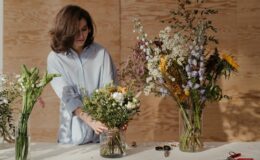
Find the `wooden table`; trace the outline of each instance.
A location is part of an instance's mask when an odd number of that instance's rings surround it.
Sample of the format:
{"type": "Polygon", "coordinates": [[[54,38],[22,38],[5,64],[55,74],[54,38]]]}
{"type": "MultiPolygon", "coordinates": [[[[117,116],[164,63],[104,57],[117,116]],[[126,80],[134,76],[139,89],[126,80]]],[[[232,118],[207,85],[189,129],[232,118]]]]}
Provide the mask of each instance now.
{"type": "MultiPolygon", "coordinates": [[[[194,153],[181,152],[178,147],[174,147],[170,152],[169,157],[164,157],[164,151],[157,151],[153,148],[158,145],[171,144],[174,143],[149,143],[137,144],[137,148],[128,147],[126,156],[119,159],[126,160],[161,160],[165,159],[178,160],[225,160],[225,159],[230,151],[238,152],[242,153],[242,157],[253,158],[256,160],[260,160],[260,142],[237,142],[227,143],[209,142],[205,144],[205,150],[200,152],[194,153]]],[[[76,146],[72,145],[64,145],[52,143],[31,143],[30,148],[31,149],[30,154],[32,160],[101,160],[106,158],[100,157],[99,152],[99,144],[92,144],[76,146]]],[[[0,160],[14,160],[14,145],[6,144],[2,144],[0,147],[0,160]]]]}

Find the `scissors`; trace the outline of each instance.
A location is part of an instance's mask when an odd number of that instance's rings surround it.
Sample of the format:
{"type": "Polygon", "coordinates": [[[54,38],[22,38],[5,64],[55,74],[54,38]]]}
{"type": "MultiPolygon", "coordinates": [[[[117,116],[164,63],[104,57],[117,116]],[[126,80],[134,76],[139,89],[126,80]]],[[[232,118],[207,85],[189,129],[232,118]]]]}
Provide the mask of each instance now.
{"type": "Polygon", "coordinates": [[[229,158],[228,156],[226,160],[255,160],[252,158],[237,158],[241,156],[241,153],[237,153],[232,151],[230,152],[229,153],[229,158]]]}

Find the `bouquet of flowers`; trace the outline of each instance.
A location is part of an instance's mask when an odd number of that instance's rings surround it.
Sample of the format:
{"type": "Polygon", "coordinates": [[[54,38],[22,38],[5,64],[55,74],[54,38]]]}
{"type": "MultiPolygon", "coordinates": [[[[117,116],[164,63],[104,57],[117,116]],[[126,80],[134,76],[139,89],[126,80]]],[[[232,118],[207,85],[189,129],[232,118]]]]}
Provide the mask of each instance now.
{"type": "Polygon", "coordinates": [[[168,24],[164,29],[160,31],[158,36],[151,40],[147,36],[140,21],[136,19],[134,21],[134,32],[138,32],[137,42],[132,57],[140,57],[139,59],[145,60],[140,63],[143,71],[138,74],[135,70],[131,70],[129,62],[134,62],[137,60],[130,57],[121,69],[121,81],[127,81],[126,77],[131,77],[131,73],[135,72],[135,76],[138,77],[138,82],[142,83],[137,86],[143,86],[143,90],[146,95],[153,93],[160,96],[170,95],[175,100],[179,107],[181,116],[183,122],[183,126],[180,137],[180,149],[183,151],[199,151],[203,145],[201,141],[201,120],[202,112],[206,102],[218,101],[227,96],[222,94],[222,90],[216,81],[222,76],[228,78],[233,71],[237,71],[238,65],[230,54],[220,53],[217,48],[218,41],[212,33],[218,32],[211,22],[206,16],[216,14],[217,10],[199,7],[204,1],[197,1],[198,6],[194,5],[193,7],[188,6],[192,4],[190,0],[178,0],[178,9],[170,12],[170,16],[162,20],[163,23],[168,22],[168,24]],[[214,46],[214,49],[210,49],[209,45],[214,46]],[[132,71],[123,72],[128,69],[132,71]]]}
{"type": "Polygon", "coordinates": [[[22,108],[17,130],[15,149],[16,156],[16,160],[26,160],[28,155],[28,147],[29,143],[28,130],[28,125],[27,127],[29,117],[31,113],[35,103],[36,103],[44,88],[53,78],[58,76],[60,75],[54,74],[49,74],[45,73],[42,78],[40,78],[39,73],[39,69],[37,68],[33,68],[29,70],[27,68],[24,64],[22,68],[21,76],[18,81],[22,89],[22,100],[23,98],[22,108]]]}
{"type": "Polygon", "coordinates": [[[18,83],[17,82],[18,75],[15,76],[11,75],[2,74],[1,76],[0,74],[0,116],[1,114],[0,121],[0,137],[2,137],[4,141],[10,143],[14,142],[15,130],[15,128],[13,116],[13,109],[11,106],[16,99],[17,101],[17,98],[21,97],[21,89],[18,83]]]}
{"type": "Polygon", "coordinates": [[[104,124],[109,128],[107,137],[102,138],[101,134],[101,151],[100,149],[101,156],[108,157],[116,157],[121,156],[125,153],[125,148],[124,144],[120,135],[120,128],[131,120],[135,114],[139,112],[139,108],[140,104],[139,100],[129,91],[125,88],[119,86],[115,86],[110,84],[103,88],[99,89],[94,92],[90,98],[86,97],[84,99],[84,106],[83,110],[89,114],[94,120],[98,120],[104,124]]]}

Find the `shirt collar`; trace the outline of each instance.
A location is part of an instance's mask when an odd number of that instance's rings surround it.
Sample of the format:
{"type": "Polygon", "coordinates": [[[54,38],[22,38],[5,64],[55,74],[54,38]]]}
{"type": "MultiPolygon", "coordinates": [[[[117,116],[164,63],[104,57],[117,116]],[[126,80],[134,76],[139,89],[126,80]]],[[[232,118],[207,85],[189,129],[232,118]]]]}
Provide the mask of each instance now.
{"type": "MultiPolygon", "coordinates": [[[[75,55],[77,55],[76,51],[72,48],[68,48],[70,49],[65,53],[66,56],[70,56],[74,54],[75,55]]],[[[88,48],[90,48],[90,46],[87,46],[83,49],[81,54],[85,54],[88,48]]]]}

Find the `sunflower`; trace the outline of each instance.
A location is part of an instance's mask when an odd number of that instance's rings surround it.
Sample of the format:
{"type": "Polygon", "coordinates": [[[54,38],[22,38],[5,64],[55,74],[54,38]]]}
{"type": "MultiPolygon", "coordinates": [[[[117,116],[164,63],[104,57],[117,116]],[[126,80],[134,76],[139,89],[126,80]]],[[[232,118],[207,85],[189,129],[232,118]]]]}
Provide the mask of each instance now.
{"type": "Polygon", "coordinates": [[[224,60],[229,64],[236,70],[238,70],[239,65],[237,63],[233,58],[232,56],[225,53],[222,53],[221,58],[222,56],[223,61],[224,60]]]}

